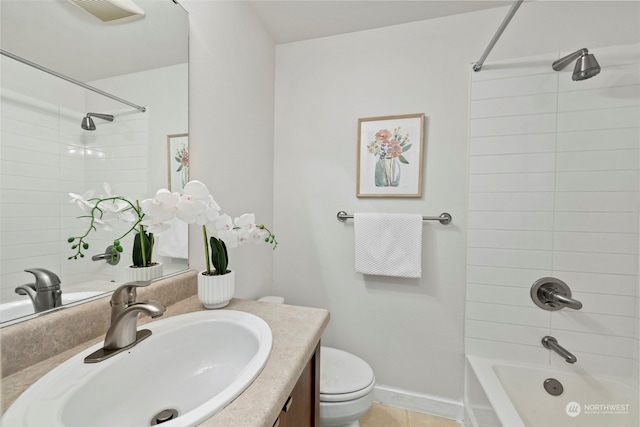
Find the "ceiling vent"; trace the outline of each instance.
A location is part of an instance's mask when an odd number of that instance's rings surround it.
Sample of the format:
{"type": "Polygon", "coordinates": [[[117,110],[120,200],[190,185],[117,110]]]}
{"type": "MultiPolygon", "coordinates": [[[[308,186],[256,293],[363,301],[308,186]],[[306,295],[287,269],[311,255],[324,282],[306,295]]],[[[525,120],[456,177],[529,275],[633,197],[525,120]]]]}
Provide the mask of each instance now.
{"type": "Polygon", "coordinates": [[[69,0],[74,4],[99,19],[105,23],[121,23],[142,18],[145,16],[145,12],[131,0],[69,0]]]}

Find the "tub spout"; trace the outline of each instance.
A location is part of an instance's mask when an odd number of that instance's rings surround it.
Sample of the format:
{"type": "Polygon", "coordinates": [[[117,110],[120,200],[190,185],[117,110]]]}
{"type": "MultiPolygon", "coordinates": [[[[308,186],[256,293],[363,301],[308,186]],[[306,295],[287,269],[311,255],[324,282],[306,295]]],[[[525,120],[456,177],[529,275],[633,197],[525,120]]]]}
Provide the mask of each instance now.
{"type": "Polygon", "coordinates": [[[577,360],[576,356],[574,355],[559,344],[555,338],[551,336],[545,336],[542,340],[542,345],[546,348],[554,351],[566,360],[566,362],[572,364],[576,362],[577,360]]]}

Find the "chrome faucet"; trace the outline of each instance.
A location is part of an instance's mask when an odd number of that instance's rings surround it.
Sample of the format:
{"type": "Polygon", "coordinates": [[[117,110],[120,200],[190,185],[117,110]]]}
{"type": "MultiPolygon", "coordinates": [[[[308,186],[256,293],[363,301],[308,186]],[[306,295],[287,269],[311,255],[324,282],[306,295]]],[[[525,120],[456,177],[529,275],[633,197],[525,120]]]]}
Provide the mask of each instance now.
{"type": "Polygon", "coordinates": [[[583,306],[581,302],[572,298],[569,286],[561,280],[553,277],[543,277],[535,282],[531,288],[530,295],[534,303],[539,307],[549,311],[553,311],[560,310],[564,308],[570,308],[576,310],[580,310],[583,306]]]}
{"type": "Polygon", "coordinates": [[[36,313],[48,310],[62,305],[62,293],[60,285],[60,278],[54,273],[48,270],[41,268],[31,268],[23,271],[33,274],[35,277],[35,283],[21,285],[15,288],[15,293],[22,295],[29,295],[36,313]]]}
{"type": "Polygon", "coordinates": [[[557,343],[557,339],[551,336],[546,336],[542,338],[542,345],[546,348],[554,351],[564,358],[566,362],[572,364],[576,362],[577,360],[576,356],[557,343]]]}
{"type": "Polygon", "coordinates": [[[563,295],[554,289],[550,289],[542,287],[540,291],[549,304],[561,307],[567,307],[576,310],[580,310],[583,306],[581,302],[574,299],[568,296],[563,295]]]}
{"type": "Polygon", "coordinates": [[[159,302],[152,300],[137,302],[136,288],[149,286],[150,281],[137,281],[123,284],[113,292],[111,300],[111,324],[105,338],[104,347],[98,350],[85,358],[85,363],[94,363],[99,362],[134,346],[151,335],[151,331],[147,329],[137,330],[138,314],[143,313],[153,318],[161,317],[167,308],[159,302]]]}

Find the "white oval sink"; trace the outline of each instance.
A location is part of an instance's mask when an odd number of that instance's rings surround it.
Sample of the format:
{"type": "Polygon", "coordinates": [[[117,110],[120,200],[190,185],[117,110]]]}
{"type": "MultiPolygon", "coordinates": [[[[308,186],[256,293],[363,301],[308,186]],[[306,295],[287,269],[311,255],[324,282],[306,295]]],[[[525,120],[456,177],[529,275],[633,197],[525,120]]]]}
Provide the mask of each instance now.
{"type": "MultiPolygon", "coordinates": [[[[0,304],[0,323],[12,320],[21,317],[33,314],[35,313],[32,302],[29,297],[25,296],[24,299],[17,301],[0,304]]],[[[85,299],[104,294],[106,292],[96,291],[87,291],[83,292],[62,293],[62,304],[65,305],[85,299]]]]}
{"type": "Polygon", "coordinates": [[[165,410],[176,410],[178,415],[173,419],[162,423],[163,427],[192,426],[199,424],[226,406],[248,387],[262,370],[270,354],[272,343],[271,330],[264,320],[251,314],[232,310],[217,310],[190,313],[148,323],[140,328],[152,330],[152,335],[131,348],[99,363],[84,364],[84,357],[102,347],[103,343],[93,346],[70,359],[44,376],[25,391],[6,412],[2,420],[4,426],[31,426],[103,427],[150,426],[155,416],[165,410]]]}

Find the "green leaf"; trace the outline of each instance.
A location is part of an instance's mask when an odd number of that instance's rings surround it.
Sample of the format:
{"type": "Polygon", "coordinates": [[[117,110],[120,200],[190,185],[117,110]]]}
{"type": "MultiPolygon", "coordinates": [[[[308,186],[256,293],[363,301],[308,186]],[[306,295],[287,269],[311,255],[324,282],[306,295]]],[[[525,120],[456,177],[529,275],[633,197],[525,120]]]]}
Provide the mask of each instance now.
{"type": "Polygon", "coordinates": [[[404,146],[402,150],[404,152],[408,151],[412,146],[412,144],[407,144],[409,145],[404,146]]]}
{"type": "Polygon", "coordinates": [[[69,237],[67,241],[69,242],[67,243],[72,243],[75,239],[74,237],[69,237]]]}
{"type": "Polygon", "coordinates": [[[210,237],[211,255],[211,260],[217,275],[221,275],[226,274],[227,270],[228,262],[228,254],[226,246],[222,240],[214,237],[210,237]]]}
{"type": "Polygon", "coordinates": [[[405,164],[409,164],[409,162],[401,155],[399,156],[398,157],[398,158],[400,162],[405,164]]]}
{"type": "Polygon", "coordinates": [[[152,243],[153,235],[145,233],[136,233],[134,237],[134,243],[133,247],[132,256],[133,265],[139,267],[145,267],[150,265],[151,259],[152,243]],[[142,243],[144,243],[145,256],[147,263],[146,265],[144,264],[142,250],[142,243]],[[141,242],[141,239],[144,239],[144,242],[141,242]]]}

